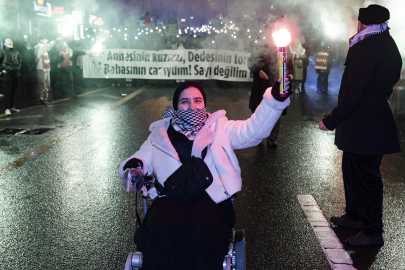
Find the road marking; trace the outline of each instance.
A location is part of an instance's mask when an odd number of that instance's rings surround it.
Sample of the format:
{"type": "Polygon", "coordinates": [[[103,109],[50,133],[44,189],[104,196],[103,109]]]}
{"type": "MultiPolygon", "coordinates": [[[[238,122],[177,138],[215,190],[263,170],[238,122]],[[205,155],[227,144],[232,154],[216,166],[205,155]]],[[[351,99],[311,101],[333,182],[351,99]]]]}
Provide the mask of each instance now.
{"type": "MultiPolygon", "coordinates": [[[[0,167],[0,176],[15,168],[20,166],[26,162],[32,159],[50,149],[67,138],[71,136],[81,130],[90,125],[90,122],[82,122],[71,130],[65,134],[59,136],[41,145],[33,150],[26,153],[13,161],[12,161],[7,164],[0,167]]],[[[145,89],[150,86],[146,85],[135,91],[126,97],[115,103],[109,106],[106,110],[111,111],[139,94],[145,90],[145,89]]]]}
{"type": "MultiPolygon", "coordinates": [[[[80,97],[92,94],[98,92],[102,91],[109,88],[110,87],[105,87],[107,88],[104,88],[93,91],[78,95],[78,97],[80,97]]],[[[21,112],[24,111],[35,108],[38,108],[46,106],[46,105],[45,105],[40,104],[36,105],[26,108],[20,110],[21,112]]],[[[48,105],[51,105],[62,102],[63,101],[69,100],[72,98],[65,98],[58,100],[54,101],[48,105]]],[[[0,118],[1,118],[7,115],[4,114],[0,114],[0,118]]],[[[15,112],[14,114],[11,115],[15,115],[15,112]]],[[[11,118],[14,119],[15,117],[11,118]]]]}
{"type": "Polygon", "coordinates": [[[123,97],[109,94],[98,94],[95,96],[99,96],[106,97],[112,99],[119,100],[123,97]]]}
{"type": "Polygon", "coordinates": [[[118,101],[110,106],[108,109],[109,111],[114,110],[114,109],[128,101],[140,93],[148,87],[149,87],[149,85],[145,85],[147,86],[144,86],[127,96],[119,101],[118,101]]]}
{"type": "Polygon", "coordinates": [[[343,246],[339,239],[331,228],[329,223],[325,217],[322,211],[319,207],[315,199],[310,195],[298,195],[297,197],[300,204],[322,248],[332,268],[338,270],[340,269],[345,270],[353,270],[357,269],[353,267],[353,262],[350,257],[348,253],[343,248],[343,246]]]}
{"type": "Polygon", "coordinates": [[[0,121],[9,121],[13,119],[20,119],[35,118],[42,118],[45,116],[42,114],[38,115],[33,115],[21,116],[17,116],[9,117],[2,119],[0,119],[0,121]]]}

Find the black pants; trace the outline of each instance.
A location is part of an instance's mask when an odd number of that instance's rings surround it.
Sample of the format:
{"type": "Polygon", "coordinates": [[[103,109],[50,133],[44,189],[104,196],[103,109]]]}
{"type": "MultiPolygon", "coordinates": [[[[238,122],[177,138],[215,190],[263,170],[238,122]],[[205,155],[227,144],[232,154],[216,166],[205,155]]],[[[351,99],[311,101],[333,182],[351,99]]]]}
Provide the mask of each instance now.
{"type": "MultiPolygon", "coordinates": [[[[64,67],[58,68],[57,77],[58,82],[57,83],[58,91],[60,91],[60,94],[62,98],[71,97],[76,95],[73,88],[73,77],[72,66],[66,66],[68,67],[64,67]]],[[[59,92],[57,96],[59,97],[59,92]]]]}
{"type": "Polygon", "coordinates": [[[301,80],[293,80],[292,83],[292,87],[294,91],[305,92],[305,88],[304,84],[306,84],[301,80]]]}
{"type": "Polygon", "coordinates": [[[346,202],[346,212],[353,220],[361,220],[364,225],[363,231],[366,235],[373,236],[381,235],[383,226],[382,219],[383,193],[383,185],[379,167],[380,167],[382,161],[383,155],[366,155],[343,152],[342,164],[342,168],[346,202]]]}
{"type": "Polygon", "coordinates": [[[17,89],[18,81],[18,75],[13,75],[8,73],[3,75],[3,84],[4,94],[5,110],[14,107],[14,97],[17,89]]]}
{"type": "Polygon", "coordinates": [[[317,90],[320,91],[328,91],[328,79],[329,73],[321,72],[318,73],[317,86],[317,90]]]}
{"type": "Polygon", "coordinates": [[[83,70],[79,67],[75,65],[73,67],[72,65],[73,83],[73,93],[78,94],[83,92],[84,85],[83,82],[83,70]]]}
{"type": "Polygon", "coordinates": [[[218,204],[212,201],[207,192],[202,192],[191,204],[187,205],[178,204],[169,198],[165,197],[154,200],[146,215],[141,225],[135,233],[135,242],[143,253],[144,257],[143,270],[219,270],[223,269],[222,264],[228,248],[235,220],[235,214],[232,201],[228,199],[218,204]]]}

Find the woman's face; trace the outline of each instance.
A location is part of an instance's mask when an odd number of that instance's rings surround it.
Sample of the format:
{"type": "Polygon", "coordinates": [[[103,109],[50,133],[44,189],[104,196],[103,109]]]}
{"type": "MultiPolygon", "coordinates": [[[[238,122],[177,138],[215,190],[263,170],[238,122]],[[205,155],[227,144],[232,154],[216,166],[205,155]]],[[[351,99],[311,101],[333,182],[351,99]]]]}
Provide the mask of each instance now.
{"type": "Polygon", "coordinates": [[[183,110],[192,109],[192,110],[205,108],[205,105],[203,96],[199,90],[197,88],[193,87],[189,87],[181,92],[178,103],[178,110],[183,110]]]}

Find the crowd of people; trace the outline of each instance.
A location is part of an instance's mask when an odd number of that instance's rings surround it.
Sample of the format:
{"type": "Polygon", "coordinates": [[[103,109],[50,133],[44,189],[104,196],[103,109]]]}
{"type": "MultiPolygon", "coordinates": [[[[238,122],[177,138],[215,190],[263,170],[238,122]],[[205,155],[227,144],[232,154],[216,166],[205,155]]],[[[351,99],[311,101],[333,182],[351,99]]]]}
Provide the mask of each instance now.
{"type": "MultiPolygon", "coordinates": [[[[83,77],[83,52],[94,53],[94,48],[98,46],[107,49],[167,50],[194,49],[192,50],[207,49],[237,51],[251,53],[252,56],[248,66],[251,71],[251,77],[255,78],[255,71],[260,73],[261,79],[265,78],[269,79],[267,85],[271,85],[277,75],[277,56],[275,52],[276,48],[269,31],[274,22],[267,21],[256,28],[243,27],[239,28],[231,25],[218,29],[204,26],[204,30],[191,28],[183,29],[177,34],[166,34],[162,26],[133,29],[128,28],[107,30],[98,27],[86,28],[83,39],[73,39],[63,38],[62,33],[37,37],[30,36],[13,40],[15,48],[9,48],[19,53],[21,60],[20,76],[14,79],[12,84],[4,86],[5,99],[10,100],[6,102],[6,114],[10,116],[12,111],[19,111],[10,105],[17,89],[15,84],[20,81],[24,95],[35,96],[38,104],[46,104],[56,99],[77,96],[87,84],[83,77]],[[268,61],[272,67],[268,70],[255,70],[264,61],[268,61]]],[[[305,93],[305,83],[309,56],[316,54],[316,47],[322,46],[320,40],[315,40],[312,31],[302,31],[301,36],[296,37],[288,49],[288,58],[292,64],[293,86],[296,93],[305,93]]],[[[327,68],[316,66],[319,76],[318,91],[328,91],[327,78],[331,68],[332,60],[339,57],[328,48],[320,53],[329,53],[330,57],[326,56],[327,68]]],[[[96,81],[96,85],[122,86],[129,83],[122,79],[92,79],[91,84],[96,81]]],[[[4,51],[8,50],[5,43],[4,51]]],[[[265,67],[270,67],[267,63],[265,67]]]]}
{"type": "Polygon", "coordinates": [[[25,95],[35,95],[37,104],[45,105],[51,102],[55,99],[78,96],[75,90],[82,87],[80,77],[82,77],[81,62],[81,57],[87,53],[81,48],[80,42],[69,43],[60,34],[56,39],[49,42],[48,38],[40,35],[38,45],[25,36],[23,42],[14,42],[10,39],[5,39],[4,49],[0,51],[0,61],[3,78],[3,86],[5,105],[5,114],[9,116],[13,112],[20,112],[14,106],[14,97],[17,90],[18,83],[21,82],[23,93],[25,95]]]}

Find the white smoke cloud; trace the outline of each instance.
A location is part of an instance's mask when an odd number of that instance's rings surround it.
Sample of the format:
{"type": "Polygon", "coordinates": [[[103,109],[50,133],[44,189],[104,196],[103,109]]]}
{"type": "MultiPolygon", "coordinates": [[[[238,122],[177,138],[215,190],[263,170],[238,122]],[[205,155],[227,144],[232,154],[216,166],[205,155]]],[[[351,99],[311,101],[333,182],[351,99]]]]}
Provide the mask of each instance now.
{"type": "MultiPolygon", "coordinates": [[[[70,1],[70,5],[76,10],[84,10],[90,12],[96,12],[100,10],[100,1],[94,0],[84,0],[86,1],[80,0],[72,0],[74,1],[70,1]]],[[[102,11],[106,13],[107,13],[109,9],[106,9],[102,11]]]]}
{"type": "Polygon", "coordinates": [[[7,0],[0,0],[0,22],[2,29],[8,31],[6,30],[12,29],[13,25],[13,22],[10,22],[8,19],[8,15],[7,17],[9,10],[8,5],[6,5],[7,0]]]}
{"type": "Polygon", "coordinates": [[[403,17],[405,8],[405,0],[383,0],[380,4],[389,9],[390,13],[390,18],[391,18],[389,22],[390,32],[396,42],[399,49],[403,58],[405,58],[405,21],[403,17]]]}
{"type": "Polygon", "coordinates": [[[403,18],[403,12],[405,9],[405,0],[378,0],[374,1],[364,0],[314,0],[310,1],[306,0],[274,0],[270,2],[266,0],[249,1],[243,0],[235,0],[228,7],[228,11],[229,17],[242,17],[246,14],[258,18],[269,12],[280,15],[285,14],[290,18],[294,18],[299,15],[300,19],[296,18],[296,23],[295,27],[298,29],[302,27],[302,23],[308,22],[314,26],[326,32],[324,33],[333,40],[347,40],[357,32],[358,13],[360,8],[366,7],[371,4],[379,4],[389,9],[391,18],[389,22],[390,31],[405,59],[405,21],[403,18]],[[270,9],[272,5],[278,10],[270,9]],[[278,12],[281,8],[282,12],[278,12]]]}

